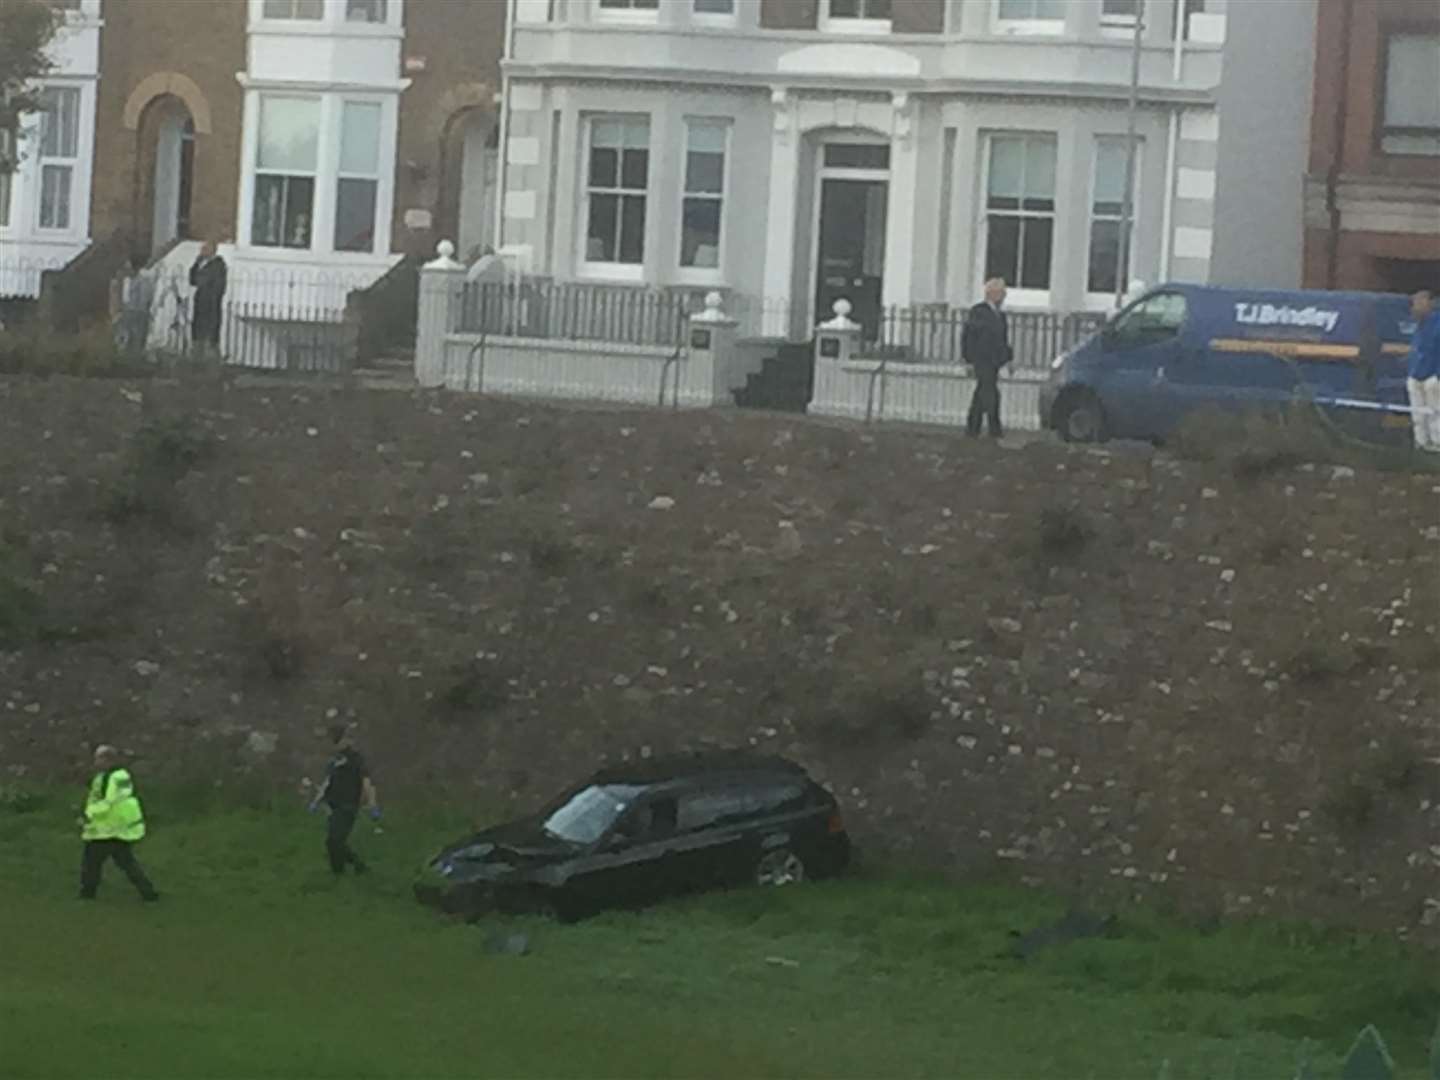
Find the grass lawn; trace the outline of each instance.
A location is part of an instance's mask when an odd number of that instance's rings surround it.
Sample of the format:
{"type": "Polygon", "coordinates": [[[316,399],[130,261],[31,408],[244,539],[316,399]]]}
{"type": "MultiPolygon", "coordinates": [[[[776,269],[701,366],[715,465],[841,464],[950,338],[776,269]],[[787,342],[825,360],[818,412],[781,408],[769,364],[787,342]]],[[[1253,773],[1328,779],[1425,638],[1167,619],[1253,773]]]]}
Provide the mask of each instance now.
{"type": "Polygon", "coordinates": [[[1362,1023],[1380,1026],[1406,1077],[1426,1076],[1426,1048],[1440,1005],[1434,961],[1398,945],[1264,925],[1236,926],[1206,937],[1133,913],[1120,939],[1081,941],[1020,961],[1008,957],[1009,931],[1042,925],[1063,912],[1058,902],[1026,891],[875,879],[701,898],[644,913],[608,915],[571,928],[525,919],[466,926],[444,922],[409,899],[409,875],[423,856],[464,829],[439,813],[406,822],[398,805],[382,836],[362,825],[356,843],[377,868],[368,878],[333,881],[323,865],[322,821],[299,812],[198,808],[167,820],[166,799],[148,792],[152,835],[138,851],[165,899],[143,906],[113,865],[96,904],[75,900],[79,850],[69,811],[55,803],[23,814],[0,808],[0,1077],[208,1077],[794,1077],[1155,1078],[1168,1058],[1171,1078],[1289,1079],[1306,1038],[1317,1042],[1318,1076],[1338,1076],[1338,1060],[1362,1023]],[[483,947],[490,931],[501,927],[531,934],[531,956],[491,955],[483,947]]]}

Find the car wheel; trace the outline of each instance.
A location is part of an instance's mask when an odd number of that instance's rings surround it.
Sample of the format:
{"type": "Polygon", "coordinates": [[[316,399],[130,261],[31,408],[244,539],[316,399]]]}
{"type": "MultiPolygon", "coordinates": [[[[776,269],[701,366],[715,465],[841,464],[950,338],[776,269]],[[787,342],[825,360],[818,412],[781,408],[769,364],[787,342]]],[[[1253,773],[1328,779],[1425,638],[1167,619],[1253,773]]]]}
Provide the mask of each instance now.
{"type": "Polygon", "coordinates": [[[1104,441],[1107,435],[1104,411],[1098,399],[1092,393],[1082,393],[1070,397],[1060,403],[1057,427],[1061,436],[1066,442],[1081,443],[1094,443],[1104,441]]]}
{"type": "Polygon", "coordinates": [[[800,857],[788,848],[778,848],[764,854],[756,865],[755,874],[755,884],[764,887],[777,887],[804,882],[806,874],[804,864],[800,857]]]}

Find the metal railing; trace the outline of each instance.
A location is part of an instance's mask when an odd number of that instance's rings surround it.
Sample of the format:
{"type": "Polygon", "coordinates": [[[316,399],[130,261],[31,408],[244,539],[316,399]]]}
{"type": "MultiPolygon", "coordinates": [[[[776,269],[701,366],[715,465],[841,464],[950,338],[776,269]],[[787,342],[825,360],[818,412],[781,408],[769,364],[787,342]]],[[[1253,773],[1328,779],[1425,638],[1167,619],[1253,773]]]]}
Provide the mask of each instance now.
{"type": "MultiPolygon", "coordinates": [[[[226,365],[255,369],[313,373],[340,373],[351,369],[357,346],[358,326],[353,314],[347,318],[347,296],[370,281],[354,274],[298,273],[231,266],[219,324],[218,359],[226,365]]],[[[214,352],[196,337],[194,291],[188,283],[188,269],[163,264],[128,276],[118,284],[114,328],[117,342],[123,350],[187,358],[214,352]]]]}
{"type": "Polygon", "coordinates": [[[691,296],[679,291],[621,286],[533,281],[468,283],[461,296],[458,330],[463,333],[579,341],[599,341],[614,344],[673,348],[682,342],[688,317],[700,309],[691,296]]]}
{"type": "MultiPolygon", "coordinates": [[[[938,304],[885,309],[881,316],[879,331],[874,343],[866,346],[865,353],[900,362],[963,364],[962,339],[967,309],[938,304]]],[[[1104,326],[1104,313],[1080,312],[1067,313],[1014,311],[1007,313],[1010,343],[1014,352],[1013,369],[1046,370],[1055,356],[1079,343],[1104,326]]]]}

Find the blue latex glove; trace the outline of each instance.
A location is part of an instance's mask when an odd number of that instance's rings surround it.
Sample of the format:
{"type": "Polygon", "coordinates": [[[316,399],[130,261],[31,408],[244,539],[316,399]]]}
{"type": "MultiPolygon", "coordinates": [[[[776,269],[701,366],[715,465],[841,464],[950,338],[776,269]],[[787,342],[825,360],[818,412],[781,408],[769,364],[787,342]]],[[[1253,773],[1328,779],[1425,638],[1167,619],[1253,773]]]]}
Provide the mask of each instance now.
{"type": "Polygon", "coordinates": [[[319,810],[320,804],[320,800],[317,799],[310,802],[307,809],[309,813],[314,814],[319,810]]]}
{"type": "Polygon", "coordinates": [[[372,820],[379,821],[382,816],[381,808],[377,805],[372,807],[371,806],[369,813],[372,820]]]}

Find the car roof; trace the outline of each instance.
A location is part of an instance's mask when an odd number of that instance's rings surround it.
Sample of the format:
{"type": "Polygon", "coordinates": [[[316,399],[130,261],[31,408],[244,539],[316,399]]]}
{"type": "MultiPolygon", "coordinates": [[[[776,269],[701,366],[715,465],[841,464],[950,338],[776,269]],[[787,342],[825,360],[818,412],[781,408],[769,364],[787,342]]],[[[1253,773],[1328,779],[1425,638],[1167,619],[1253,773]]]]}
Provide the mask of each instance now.
{"type": "Polygon", "coordinates": [[[591,782],[605,784],[623,784],[649,786],[666,785],[726,774],[784,774],[796,779],[808,778],[803,767],[782,757],[741,750],[718,750],[666,756],[610,766],[593,775],[591,782]]]}

